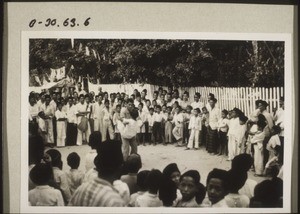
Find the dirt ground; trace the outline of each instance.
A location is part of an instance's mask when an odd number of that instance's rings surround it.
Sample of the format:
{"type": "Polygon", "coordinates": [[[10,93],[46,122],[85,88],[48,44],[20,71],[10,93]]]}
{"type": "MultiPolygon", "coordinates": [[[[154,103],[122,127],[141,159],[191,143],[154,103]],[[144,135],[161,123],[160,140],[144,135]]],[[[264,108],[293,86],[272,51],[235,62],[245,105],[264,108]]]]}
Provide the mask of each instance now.
{"type": "MultiPolygon", "coordinates": [[[[231,162],[226,160],[228,158],[225,156],[217,156],[211,155],[206,152],[204,148],[200,148],[199,150],[185,150],[185,147],[176,147],[173,145],[169,145],[165,146],[160,144],[155,146],[149,145],[144,146],[142,145],[138,146],[138,152],[141,156],[142,160],[142,169],[146,169],[150,170],[155,168],[162,171],[167,164],[175,162],[178,166],[181,173],[191,169],[198,170],[201,176],[201,183],[206,184],[206,178],[209,172],[214,168],[218,168],[226,170],[230,169],[231,162]]],[[[90,147],[87,145],[80,146],[69,146],[61,148],[56,148],[61,152],[62,156],[63,164],[63,170],[69,170],[66,159],[69,153],[73,152],[77,152],[81,158],[81,163],[79,169],[83,171],[85,170],[84,165],[84,158],[86,154],[90,151],[90,147]]],[[[254,172],[250,171],[248,173],[248,177],[255,180],[259,183],[267,178],[261,177],[254,177],[254,172]]]]}

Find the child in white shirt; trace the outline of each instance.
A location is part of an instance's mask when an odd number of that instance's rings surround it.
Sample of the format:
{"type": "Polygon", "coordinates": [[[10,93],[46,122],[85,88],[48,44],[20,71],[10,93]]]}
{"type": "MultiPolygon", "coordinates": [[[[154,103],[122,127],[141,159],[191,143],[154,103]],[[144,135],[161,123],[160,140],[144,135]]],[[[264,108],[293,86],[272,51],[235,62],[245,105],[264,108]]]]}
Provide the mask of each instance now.
{"type": "Polygon", "coordinates": [[[154,119],[153,128],[154,144],[155,145],[161,143],[162,143],[163,132],[162,131],[163,114],[161,112],[161,107],[162,106],[158,105],[156,107],[156,113],[154,113],[154,116],[153,121],[154,119]]]}
{"type": "Polygon", "coordinates": [[[228,113],[228,111],[224,109],[221,113],[221,117],[218,122],[218,129],[219,141],[220,145],[219,154],[217,155],[227,155],[228,151],[228,145],[227,134],[229,125],[229,121],[227,117],[228,113]]]}
{"type": "Polygon", "coordinates": [[[193,110],[193,116],[191,116],[188,128],[191,132],[190,133],[189,141],[186,150],[193,148],[193,143],[194,145],[194,149],[198,149],[199,147],[199,137],[202,127],[201,117],[199,115],[201,112],[199,108],[197,108],[193,110]]]}
{"type": "Polygon", "coordinates": [[[82,183],[83,182],[84,174],[82,171],[78,170],[78,168],[80,164],[80,159],[79,155],[75,152],[73,152],[69,154],[67,158],[67,163],[70,167],[71,169],[68,171],[66,173],[67,178],[71,195],[73,195],[73,194],[76,190],[82,183]]]}
{"type": "Polygon", "coordinates": [[[153,135],[152,130],[153,132],[154,116],[154,109],[152,108],[149,109],[149,114],[147,115],[148,129],[148,134],[149,144],[153,143],[153,135]]]}
{"type": "Polygon", "coordinates": [[[274,125],[271,130],[271,135],[272,135],[266,146],[266,148],[269,152],[269,156],[268,161],[270,161],[273,157],[277,156],[274,154],[278,153],[275,151],[276,146],[281,146],[281,143],[279,135],[281,131],[281,127],[277,125],[274,125]]]}
{"type": "Polygon", "coordinates": [[[29,191],[28,195],[28,199],[31,206],[64,206],[64,202],[62,194],[60,191],[49,186],[48,184],[52,176],[52,169],[50,165],[45,163],[39,163],[34,166],[30,172],[30,179],[36,184],[35,188],[29,191]]]}

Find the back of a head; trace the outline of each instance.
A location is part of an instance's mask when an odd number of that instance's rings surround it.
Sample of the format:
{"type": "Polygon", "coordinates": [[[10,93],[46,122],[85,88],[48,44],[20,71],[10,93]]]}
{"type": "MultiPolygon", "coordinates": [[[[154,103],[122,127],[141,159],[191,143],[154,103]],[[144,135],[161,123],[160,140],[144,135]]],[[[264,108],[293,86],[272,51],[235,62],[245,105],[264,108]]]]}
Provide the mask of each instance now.
{"type": "Polygon", "coordinates": [[[245,153],[235,156],[233,160],[232,161],[231,169],[237,171],[243,171],[247,172],[251,167],[253,163],[253,158],[248,154],[245,153]]]}
{"type": "Polygon", "coordinates": [[[142,166],[142,163],[140,155],[136,154],[131,154],[127,159],[125,163],[125,167],[129,173],[137,173],[142,166]]]}
{"type": "Polygon", "coordinates": [[[51,158],[51,163],[53,167],[56,167],[61,168],[62,166],[61,154],[58,150],[54,149],[51,149],[46,152],[51,158]]]}
{"type": "Polygon", "coordinates": [[[98,131],[94,131],[96,132],[91,133],[89,137],[89,146],[93,149],[94,149],[98,150],[99,144],[100,144],[102,140],[101,133],[98,131]]]}
{"type": "Polygon", "coordinates": [[[34,183],[37,185],[47,185],[49,181],[52,177],[53,174],[52,169],[50,165],[46,163],[37,163],[31,170],[29,176],[33,183],[34,183]]]}
{"type": "Polygon", "coordinates": [[[244,185],[247,179],[247,172],[243,171],[228,170],[228,176],[229,192],[234,193],[238,192],[238,190],[242,188],[244,185]]]}
{"type": "Polygon", "coordinates": [[[104,176],[109,176],[115,173],[117,169],[119,169],[123,163],[123,157],[121,149],[121,142],[116,140],[107,140],[99,145],[99,149],[97,157],[96,167],[100,174],[104,176]]]}
{"type": "Polygon", "coordinates": [[[175,183],[171,180],[165,176],[163,176],[161,185],[159,189],[159,198],[163,203],[164,206],[172,206],[173,202],[177,197],[177,187],[175,183]]]}
{"type": "Polygon", "coordinates": [[[146,183],[148,187],[149,192],[153,193],[157,193],[157,192],[159,189],[161,185],[161,180],[162,182],[163,175],[160,171],[156,169],[152,169],[149,173],[148,177],[147,175],[146,183]]]}
{"type": "Polygon", "coordinates": [[[75,152],[73,152],[69,154],[67,158],[67,163],[71,168],[72,169],[77,169],[79,167],[80,163],[80,156],[75,152]]]}
{"type": "Polygon", "coordinates": [[[148,187],[147,186],[146,180],[150,172],[149,170],[144,170],[140,171],[137,175],[137,184],[141,192],[142,191],[147,191],[148,187]]]}
{"type": "Polygon", "coordinates": [[[282,189],[283,185],[282,180],[280,181],[265,180],[260,183],[256,185],[254,191],[254,195],[251,206],[254,207],[253,204],[256,204],[256,208],[258,203],[260,207],[278,207],[282,206],[280,199],[282,196],[282,192],[277,189],[282,189]]]}

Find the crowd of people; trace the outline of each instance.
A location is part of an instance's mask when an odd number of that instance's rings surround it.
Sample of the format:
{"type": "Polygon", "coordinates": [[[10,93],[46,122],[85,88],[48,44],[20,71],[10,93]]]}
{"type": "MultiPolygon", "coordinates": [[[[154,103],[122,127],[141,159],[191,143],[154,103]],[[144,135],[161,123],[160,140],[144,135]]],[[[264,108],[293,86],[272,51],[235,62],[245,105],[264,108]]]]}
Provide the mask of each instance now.
{"type": "Polygon", "coordinates": [[[282,188],[284,129],[284,99],[280,98],[280,107],[272,114],[267,111],[268,102],[257,99],[255,111],[247,116],[238,108],[220,110],[215,96],[210,93],[206,103],[200,101],[201,94],[195,92],[193,102],[187,91],[180,96],[178,89],[169,86],[167,90],[161,88],[153,92],[153,100],[147,99],[147,90],[135,91],[130,95],[122,92],[107,94],[100,87],[98,93],[84,91],[80,82],[76,89],[67,94],[58,91],[37,93],[31,92],[29,96],[29,191],[29,203],[33,206],[51,205],[90,206],[124,206],[147,207],[169,206],[180,207],[282,207],[282,188]],[[175,163],[168,165],[162,172],[156,169],[150,171],[142,170],[142,162],[138,152],[138,147],[158,144],[165,145],[171,144],[188,150],[192,149],[197,150],[202,148],[212,155],[228,156],[227,160],[232,162],[232,170],[213,169],[209,174],[206,181],[206,188],[200,181],[200,173],[196,170],[188,170],[182,174],[175,163]],[[67,171],[62,171],[62,159],[59,150],[53,147],[79,146],[84,144],[90,145],[91,149],[85,160],[85,173],[78,170],[80,159],[77,153],[70,153],[66,161],[71,169],[67,171]],[[256,176],[268,176],[272,178],[259,183],[247,178],[247,173],[250,169],[254,171],[256,176]],[[52,148],[45,152],[45,146],[52,148]]]}

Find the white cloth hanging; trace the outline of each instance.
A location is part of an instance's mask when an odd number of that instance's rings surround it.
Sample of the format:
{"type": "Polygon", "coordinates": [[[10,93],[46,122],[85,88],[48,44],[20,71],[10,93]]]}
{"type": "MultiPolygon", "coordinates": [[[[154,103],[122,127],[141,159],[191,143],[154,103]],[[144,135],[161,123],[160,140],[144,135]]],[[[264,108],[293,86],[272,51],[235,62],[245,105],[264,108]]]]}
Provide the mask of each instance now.
{"type": "Polygon", "coordinates": [[[40,87],[42,84],[38,76],[36,76],[38,75],[34,76],[35,80],[39,85],[40,87]]]}
{"type": "Polygon", "coordinates": [[[54,82],[56,75],[56,70],[51,68],[50,69],[51,73],[50,76],[49,80],[50,78],[50,82],[54,82]]]}
{"type": "Polygon", "coordinates": [[[87,57],[88,56],[90,56],[90,52],[88,47],[86,45],[85,49],[87,57]]]}

